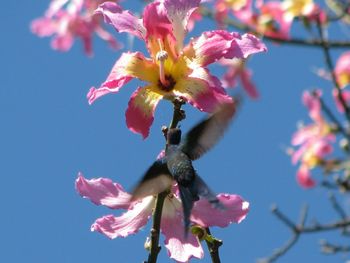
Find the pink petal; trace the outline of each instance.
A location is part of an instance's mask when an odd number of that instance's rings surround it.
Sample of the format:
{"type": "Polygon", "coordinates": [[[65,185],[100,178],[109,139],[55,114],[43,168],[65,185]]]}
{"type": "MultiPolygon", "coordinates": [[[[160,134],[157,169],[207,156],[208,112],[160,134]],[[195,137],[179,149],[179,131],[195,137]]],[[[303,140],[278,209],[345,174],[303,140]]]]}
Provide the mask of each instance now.
{"type": "Polygon", "coordinates": [[[189,18],[195,9],[199,6],[200,0],[164,0],[164,6],[167,11],[167,17],[171,22],[173,30],[174,35],[176,40],[176,44],[178,45],[178,50],[181,50],[184,39],[189,18]]]}
{"type": "Polygon", "coordinates": [[[314,137],[317,136],[319,130],[316,124],[310,124],[310,125],[303,127],[298,130],[293,134],[292,138],[292,142],[291,142],[294,146],[302,144],[314,137]]]}
{"type": "Polygon", "coordinates": [[[57,36],[52,39],[51,45],[53,49],[61,51],[68,51],[72,46],[74,41],[74,37],[70,32],[66,32],[66,33],[57,36]]]}
{"type": "MultiPolygon", "coordinates": [[[[340,100],[339,99],[338,95],[338,91],[337,89],[333,89],[333,95],[335,102],[337,108],[339,112],[344,113],[344,108],[340,100]]],[[[347,104],[349,105],[350,99],[350,91],[346,90],[342,90],[342,96],[347,104]]]]}
{"type": "Polygon", "coordinates": [[[252,74],[250,70],[244,68],[244,69],[241,70],[240,75],[241,82],[244,89],[251,98],[256,99],[259,97],[259,94],[257,89],[253,82],[251,80],[251,76],[252,74]]]}
{"type": "Polygon", "coordinates": [[[48,9],[45,14],[47,17],[51,17],[57,14],[58,11],[70,0],[52,0],[48,9]]]}
{"type": "Polygon", "coordinates": [[[301,165],[298,171],[297,172],[297,178],[296,176],[297,181],[302,187],[306,188],[310,188],[314,187],[316,183],[311,177],[309,168],[305,165],[301,165]]]}
{"type": "Polygon", "coordinates": [[[136,17],[128,11],[123,11],[121,7],[117,4],[113,2],[108,1],[103,3],[96,9],[95,14],[102,14],[106,23],[110,24],[119,32],[126,32],[136,36],[142,39],[145,39],[146,30],[142,24],[142,20],[136,17]]]}
{"type": "Polygon", "coordinates": [[[298,150],[293,152],[292,157],[292,164],[296,164],[302,157],[306,151],[307,151],[310,146],[310,143],[304,143],[298,150]]]}
{"type": "Polygon", "coordinates": [[[75,185],[77,191],[82,197],[90,199],[94,204],[99,205],[103,205],[113,209],[126,209],[130,206],[130,201],[131,196],[126,192],[124,190],[120,184],[114,183],[108,178],[101,178],[88,180],[83,177],[82,173],[79,173],[75,185]]]}
{"type": "Polygon", "coordinates": [[[261,17],[271,16],[273,24],[274,23],[275,23],[279,24],[272,29],[266,29],[261,32],[267,36],[269,36],[284,39],[288,39],[289,37],[289,32],[291,28],[292,22],[293,20],[284,15],[284,11],[281,2],[273,1],[271,1],[261,6],[260,11],[261,9],[261,17]]]}
{"type": "Polygon", "coordinates": [[[130,208],[130,209],[119,217],[115,217],[112,215],[108,215],[98,219],[95,222],[91,227],[91,231],[97,231],[103,234],[112,239],[119,237],[125,237],[129,235],[129,234],[133,234],[139,231],[139,229],[146,225],[147,222],[151,215],[154,203],[154,196],[150,196],[143,199],[130,208]]]}
{"type": "Polygon", "coordinates": [[[168,18],[167,14],[167,10],[165,9],[164,4],[158,1],[156,1],[147,5],[144,10],[143,17],[143,22],[147,32],[146,38],[147,40],[154,39],[164,39],[168,37],[175,39],[174,35],[172,31],[172,25],[168,18]]]}
{"type": "Polygon", "coordinates": [[[116,41],[112,35],[113,34],[111,34],[100,26],[97,26],[95,30],[96,34],[102,39],[108,42],[111,48],[115,49],[119,49],[122,48],[122,45],[116,41]]]}
{"type": "MultiPolygon", "coordinates": [[[[199,38],[195,39],[191,42],[195,55],[193,59],[196,64],[203,66],[210,64],[222,58],[247,58],[251,54],[263,51],[266,51],[266,47],[259,39],[254,36],[250,34],[245,34],[241,36],[237,33],[230,33],[226,31],[222,30],[218,30],[214,31],[208,31],[203,33],[199,38]]],[[[191,49],[191,47],[187,47],[187,50],[191,49]]]]}
{"type": "Polygon", "coordinates": [[[252,8],[252,0],[246,0],[244,6],[238,9],[233,8],[233,10],[232,10],[235,17],[236,17],[241,21],[245,23],[249,23],[253,18],[255,14],[252,8]]]}
{"type": "Polygon", "coordinates": [[[202,111],[207,112],[212,112],[216,110],[218,106],[223,103],[227,103],[232,102],[232,98],[229,96],[220,92],[218,92],[217,88],[209,86],[210,83],[204,80],[199,78],[190,77],[188,78],[184,78],[178,81],[177,85],[178,91],[173,91],[178,96],[184,97],[190,104],[202,111]]]}
{"type": "Polygon", "coordinates": [[[236,79],[239,73],[239,70],[234,66],[228,66],[228,68],[226,72],[223,77],[223,86],[226,88],[232,88],[236,86],[237,85],[237,81],[236,79]]]}
{"type": "Polygon", "coordinates": [[[311,118],[317,122],[321,122],[323,120],[321,110],[321,104],[319,99],[322,95],[322,94],[321,90],[316,90],[314,95],[310,92],[309,91],[305,91],[302,98],[304,105],[308,108],[309,112],[311,118]]]}
{"type": "Polygon", "coordinates": [[[350,51],[347,51],[342,54],[337,61],[335,69],[336,76],[337,75],[341,73],[346,72],[349,74],[350,74],[350,51]]]}
{"type": "Polygon", "coordinates": [[[31,24],[31,30],[32,32],[40,37],[44,37],[49,36],[55,33],[57,29],[54,22],[50,18],[42,17],[44,18],[39,18],[34,20],[31,24]]]}
{"type": "Polygon", "coordinates": [[[213,208],[211,204],[205,199],[201,199],[195,203],[193,208],[191,217],[191,221],[202,226],[207,227],[214,226],[225,227],[232,223],[240,223],[246,216],[249,210],[249,203],[243,200],[240,196],[236,195],[224,194],[217,195],[218,199],[222,202],[226,209],[222,210],[221,209],[213,208]]]}
{"type": "Polygon", "coordinates": [[[314,155],[321,159],[330,154],[333,152],[333,148],[329,141],[328,141],[324,139],[323,140],[319,140],[313,144],[313,148],[312,150],[314,151],[314,155]]]}
{"type": "Polygon", "coordinates": [[[187,240],[184,236],[184,228],[181,213],[176,213],[171,217],[162,217],[161,226],[161,230],[165,237],[165,247],[167,248],[169,257],[179,262],[188,262],[190,258],[194,257],[197,258],[203,258],[204,253],[202,249],[201,245],[196,237],[189,233],[187,240]]]}
{"type": "Polygon", "coordinates": [[[144,139],[149,136],[149,131],[154,119],[154,112],[157,105],[160,99],[162,99],[162,95],[155,92],[149,87],[141,87],[136,90],[132,95],[130,100],[128,106],[125,116],[126,116],[126,120],[127,126],[132,132],[141,134],[144,139]]]}
{"type": "Polygon", "coordinates": [[[129,53],[123,53],[122,55],[115,64],[105,82],[101,84],[100,88],[97,89],[93,87],[90,90],[87,95],[88,100],[90,105],[91,104],[100,97],[110,93],[117,93],[121,87],[131,80],[134,76],[142,80],[146,80],[151,82],[154,81],[154,76],[158,77],[156,69],[158,67],[150,61],[145,58],[142,53],[137,52],[133,53],[127,52],[129,53]]]}

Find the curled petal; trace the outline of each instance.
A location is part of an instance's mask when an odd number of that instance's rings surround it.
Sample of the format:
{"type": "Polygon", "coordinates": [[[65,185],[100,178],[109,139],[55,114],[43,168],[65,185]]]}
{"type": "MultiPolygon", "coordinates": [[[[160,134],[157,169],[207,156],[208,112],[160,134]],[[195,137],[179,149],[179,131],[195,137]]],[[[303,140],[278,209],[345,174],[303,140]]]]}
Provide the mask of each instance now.
{"type": "Polygon", "coordinates": [[[139,88],[133,93],[129,102],[128,107],[126,113],[126,120],[127,126],[132,132],[139,133],[143,136],[144,140],[149,134],[150,127],[153,122],[154,118],[154,112],[157,105],[159,101],[163,96],[158,93],[154,92],[150,86],[146,86],[148,87],[143,87],[139,88]]]}
{"type": "Polygon", "coordinates": [[[164,6],[167,11],[167,17],[171,22],[173,30],[173,33],[175,37],[178,50],[181,50],[184,39],[189,18],[195,9],[199,6],[200,0],[174,0],[176,1],[164,0],[164,6]]]}
{"type": "Polygon", "coordinates": [[[232,223],[240,223],[246,216],[249,210],[249,203],[243,200],[240,196],[237,195],[223,194],[216,195],[220,201],[225,207],[227,209],[219,209],[215,208],[205,199],[201,199],[195,203],[193,208],[191,217],[191,221],[200,225],[206,227],[214,226],[225,227],[232,223]]]}
{"type": "Polygon", "coordinates": [[[256,99],[259,97],[259,94],[257,89],[253,82],[251,80],[251,76],[252,74],[250,70],[246,69],[242,69],[239,75],[244,89],[251,98],[256,99]]]}
{"type": "Polygon", "coordinates": [[[108,178],[103,178],[93,179],[89,180],[85,179],[81,173],[79,173],[75,185],[78,192],[82,197],[90,199],[94,204],[99,205],[104,205],[110,208],[115,209],[126,209],[130,206],[130,201],[131,196],[126,192],[124,190],[120,184],[114,183],[108,178]]]}
{"type": "Polygon", "coordinates": [[[109,93],[114,93],[118,92],[120,88],[128,82],[134,77],[150,82],[156,82],[158,74],[158,69],[156,65],[152,61],[145,58],[142,53],[137,52],[133,53],[123,53],[122,55],[113,67],[106,81],[97,89],[93,87],[90,90],[87,95],[88,100],[91,105],[96,99],[109,93]]]}
{"type": "Polygon", "coordinates": [[[180,80],[177,84],[177,90],[173,92],[178,96],[182,96],[191,104],[195,107],[202,111],[207,112],[212,112],[216,110],[218,106],[223,103],[227,103],[232,102],[232,98],[229,96],[218,91],[214,88],[209,86],[209,83],[201,79],[197,78],[185,78],[180,80]]]}
{"type": "Polygon", "coordinates": [[[95,13],[103,15],[105,22],[112,25],[118,32],[126,32],[134,35],[142,39],[145,39],[146,32],[144,27],[142,24],[142,20],[136,17],[128,11],[123,11],[121,7],[117,3],[107,1],[103,3],[96,9],[95,13]]]}
{"type": "Polygon", "coordinates": [[[222,58],[247,58],[251,54],[259,52],[266,51],[266,47],[259,39],[254,36],[250,34],[245,34],[242,36],[237,33],[230,33],[226,31],[222,30],[217,30],[215,31],[209,31],[205,32],[198,38],[193,40],[190,44],[191,45],[186,47],[185,52],[187,56],[192,57],[194,63],[201,66],[205,66],[214,62],[222,58]]]}
{"type": "Polygon", "coordinates": [[[108,215],[98,219],[95,222],[91,227],[91,231],[97,231],[103,234],[112,239],[119,237],[125,237],[129,235],[135,233],[146,224],[148,220],[151,215],[154,202],[154,196],[150,196],[143,199],[130,208],[130,209],[119,217],[116,217],[112,215],[108,215]]]}
{"type": "Polygon", "coordinates": [[[297,172],[297,181],[302,187],[306,188],[310,188],[314,187],[316,183],[315,182],[311,177],[309,168],[305,165],[301,165],[298,171],[297,172]]]}
{"type": "Polygon", "coordinates": [[[190,233],[186,239],[184,235],[184,230],[181,213],[173,214],[173,217],[162,217],[161,226],[161,230],[165,237],[165,247],[167,248],[169,257],[172,258],[178,262],[188,262],[190,258],[194,257],[197,258],[202,258],[204,253],[202,248],[197,238],[190,233]]]}

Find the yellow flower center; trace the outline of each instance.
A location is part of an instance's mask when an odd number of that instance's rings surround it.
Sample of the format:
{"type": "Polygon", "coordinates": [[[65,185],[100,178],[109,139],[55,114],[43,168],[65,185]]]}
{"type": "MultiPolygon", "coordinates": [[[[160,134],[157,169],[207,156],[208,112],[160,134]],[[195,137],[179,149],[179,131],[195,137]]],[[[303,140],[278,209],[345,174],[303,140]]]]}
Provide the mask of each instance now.
{"type": "Polygon", "coordinates": [[[225,1],[227,5],[235,10],[238,10],[242,8],[247,4],[247,0],[227,0],[225,1]]]}

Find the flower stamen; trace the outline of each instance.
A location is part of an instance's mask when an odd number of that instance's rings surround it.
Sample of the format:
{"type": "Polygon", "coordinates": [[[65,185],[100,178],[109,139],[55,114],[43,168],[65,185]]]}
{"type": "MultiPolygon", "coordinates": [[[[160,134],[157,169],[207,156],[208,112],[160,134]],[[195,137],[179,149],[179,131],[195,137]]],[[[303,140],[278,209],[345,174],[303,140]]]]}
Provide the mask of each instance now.
{"type": "Polygon", "coordinates": [[[169,84],[165,77],[164,63],[165,61],[168,57],[168,53],[164,50],[160,39],[158,39],[159,47],[160,45],[160,51],[156,54],[156,58],[158,62],[159,60],[159,66],[160,82],[161,82],[163,86],[167,86],[169,84]]]}

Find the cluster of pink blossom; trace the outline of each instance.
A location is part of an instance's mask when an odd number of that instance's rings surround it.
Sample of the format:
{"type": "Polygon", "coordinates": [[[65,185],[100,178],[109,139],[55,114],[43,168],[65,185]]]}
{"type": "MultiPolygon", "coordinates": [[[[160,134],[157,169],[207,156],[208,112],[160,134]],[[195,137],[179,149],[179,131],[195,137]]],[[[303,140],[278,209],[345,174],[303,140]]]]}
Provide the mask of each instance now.
{"type": "Polygon", "coordinates": [[[35,20],[31,24],[31,31],[40,37],[54,36],[51,43],[52,49],[63,51],[68,51],[72,46],[75,38],[77,37],[82,40],[84,48],[86,54],[90,56],[93,54],[92,45],[92,36],[95,33],[102,39],[108,42],[111,47],[115,49],[119,49],[120,45],[109,32],[104,29],[101,24],[102,21],[100,17],[94,13],[94,12],[98,5],[104,2],[104,0],[53,0],[50,5],[44,16],[35,20]]]}
{"type": "MultiPolygon", "coordinates": [[[[338,129],[334,129],[330,123],[328,123],[322,115],[322,107],[320,99],[322,94],[320,90],[318,90],[313,92],[305,91],[303,95],[303,101],[309,112],[309,116],[313,121],[313,123],[302,127],[293,135],[292,142],[292,146],[300,146],[297,151],[292,150],[292,162],[295,164],[300,162],[300,166],[297,172],[297,180],[301,186],[307,188],[313,187],[317,184],[311,177],[310,171],[316,167],[321,167],[329,171],[329,163],[326,159],[333,153],[333,145],[336,141],[336,137],[335,133],[338,129]]],[[[346,105],[350,102],[350,91],[346,89],[350,82],[350,52],[344,52],[338,59],[334,71],[335,78],[341,90],[341,95],[346,105]]],[[[333,95],[336,107],[340,113],[344,114],[345,109],[343,104],[339,97],[339,93],[338,89],[334,87],[333,90],[333,95]]],[[[331,78],[329,75],[327,78],[331,78]]]]}

